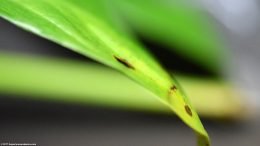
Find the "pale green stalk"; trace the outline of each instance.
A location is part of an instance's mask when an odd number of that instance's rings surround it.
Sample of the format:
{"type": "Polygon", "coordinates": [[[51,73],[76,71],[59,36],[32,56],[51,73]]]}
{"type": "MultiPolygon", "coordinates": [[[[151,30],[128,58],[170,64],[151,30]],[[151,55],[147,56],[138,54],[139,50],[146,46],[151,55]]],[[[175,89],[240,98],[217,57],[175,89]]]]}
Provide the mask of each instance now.
{"type": "MultiPolygon", "coordinates": [[[[88,63],[81,61],[71,61],[73,60],[44,57],[14,54],[15,53],[0,52],[0,92],[18,95],[31,95],[28,97],[36,97],[36,99],[55,100],[65,102],[74,102],[84,104],[92,104],[97,106],[101,106],[131,110],[152,112],[161,113],[171,113],[170,109],[162,103],[158,102],[154,95],[129,79],[117,72],[101,65],[88,63]]],[[[201,116],[212,118],[225,118],[229,119],[238,118],[245,115],[246,111],[243,107],[245,103],[239,100],[240,94],[232,89],[227,83],[222,82],[211,79],[207,79],[176,75],[177,78],[188,95],[192,95],[191,101],[201,116]]]]}

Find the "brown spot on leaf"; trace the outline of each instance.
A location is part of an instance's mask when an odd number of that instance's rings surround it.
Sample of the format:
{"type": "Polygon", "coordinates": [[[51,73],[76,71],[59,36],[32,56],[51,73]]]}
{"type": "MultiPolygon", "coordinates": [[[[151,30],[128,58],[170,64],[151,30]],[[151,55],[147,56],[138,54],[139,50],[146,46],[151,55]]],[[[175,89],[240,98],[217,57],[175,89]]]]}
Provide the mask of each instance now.
{"type": "Polygon", "coordinates": [[[173,87],[172,85],[170,89],[173,91],[176,91],[177,89],[177,88],[174,84],[173,87]]]}
{"type": "Polygon", "coordinates": [[[177,87],[174,85],[173,85],[169,88],[168,95],[168,102],[169,100],[171,103],[171,98],[172,100],[171,96],[173,93],[177,91],[177,87]]]}
{"type": "Polygon", "coordinates": [[[174,91],[175,93],[177,91],[177,87],[174,85],[172,85],[169,90],[168,93],[169,98],[173,93],[174,91]]]}
{"type": "Polygon", "coordinates": [[[120,58],[116,56],[113,57],[120,63],[126,67],[131,69],[135,69],[133,65],[129,63],[126,59],[120,58]]]}
{"type": "Polygon", "coordinates": [[[186,113],[190,116],[192,116],[192,112],[189,106],[187,105],[185,105],[185,109],[186,113]]]}

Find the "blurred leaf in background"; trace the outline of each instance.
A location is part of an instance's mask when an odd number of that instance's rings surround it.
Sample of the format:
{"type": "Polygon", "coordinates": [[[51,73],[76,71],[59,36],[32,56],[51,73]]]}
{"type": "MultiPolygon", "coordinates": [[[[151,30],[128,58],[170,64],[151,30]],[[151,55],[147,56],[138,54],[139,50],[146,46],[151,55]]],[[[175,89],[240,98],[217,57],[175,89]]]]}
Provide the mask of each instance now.
{"type": "Polygon", "coordinates": [[[226,59],[226,55],[228,51],[225,45],[221,44],[221,40],[218,35],[214,28],[205,18],[206,16],[202,12],[195,8],[195,7],[191,1],[181,0],[163,0],[159,1],[149,0],[114,0],[118,6],[117,8],[119,9],[122,16],[134,29],[136,31],[147,38],[151,39],[152,41],[159,42],[168,46],[169,49],[178,53],[192,60],[198,64],[204,67],[213,72],[220,72],[226,59]]]}
{"type": "MultiPolygon", "coordinates": [[[[157,101],[154,95],[148,92],[127,78],[117,72],[103,66],[91,63],[87,63],[82,61],[74,61],[67,59],[63,59],[25,55],[21,55],[13,53],[0,52],[0,67],[2,70],[0,73],[1,78],[0,87],[0,91],[3,93],[7,93],[29,95],[36,95],[36,97],[43,97],[43,99],[48,99],[55,98],[51,100],[54,100],[76,102],[131,110],[144,111],[158,113],[170,113],[170,110],[163,104],[157,101]],[[20,74],[17,76],[17,71],[20,74]]],[[[247,112],[245,109],[243,102],[237,99],[241,94],[230,85],[227,83],[213,79],[207,79],[189,76],[176,75],[176,77],[186,92],[195,108],[201,116],[209,118],[222,119],[236,119],[243,118],[247,112]]]]}

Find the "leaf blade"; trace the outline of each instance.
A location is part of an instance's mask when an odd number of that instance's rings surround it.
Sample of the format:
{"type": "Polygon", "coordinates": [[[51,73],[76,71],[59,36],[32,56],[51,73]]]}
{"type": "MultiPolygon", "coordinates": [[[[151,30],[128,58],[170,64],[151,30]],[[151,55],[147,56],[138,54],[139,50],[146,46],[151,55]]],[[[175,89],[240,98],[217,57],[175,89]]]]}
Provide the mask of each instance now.
{"type": "Polygon", "coordinates": [[[116,69],[122,72],[157,95],[161,101],[170,107],[183,121],[197,132],[201,138],[199,140],[209,143],[209,139],[207,133],[202,125],[198,116],[188,100],[184,95],[180,89],[172,89],[173,86],[177,87],[176,82],[172,80],[170,76],[153,58],[145,49],[135,41],[120,35],[105,23],[102,21],[95,18],[91,13],[87,13],[82,11],[76,7],[62,1],[41,0],[37,1],[26,0],[20,1],[6,0],[1,2],[0,12],[1,16],[19,26],[39,35],[62,45],[91,58],[116,69]],[[132,69],[128,67],[132,65],[132,69]]]}

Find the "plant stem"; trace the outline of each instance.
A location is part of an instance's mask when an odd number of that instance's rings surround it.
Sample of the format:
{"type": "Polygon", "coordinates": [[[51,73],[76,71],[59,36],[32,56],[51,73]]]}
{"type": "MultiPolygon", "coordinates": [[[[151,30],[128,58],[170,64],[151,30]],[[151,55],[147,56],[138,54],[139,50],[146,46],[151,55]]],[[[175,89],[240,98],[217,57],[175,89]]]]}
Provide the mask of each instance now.
{"type": "MultiPolygon", "coordinates": [[[[0,92],[18,95],[30,95],[30,97],[35,97],[47,100],[55,100],[69,102],[85,103],[94,105],[140,111],[144,111],[164,113],[172,113],[170,109],[160,102],[158,102],[154,95],[118,72],[106,67],[100,65],[87,63],[82,61],[73,61],[73,60],[31,56],[27,55],[20,55],[12,53],[0,52],[0,92]]],[[[177,79],[183,87],[189,97],[192,97],[191,102],[199,113],[200,114],[205,117],[234,118],[238,118],[238,112],[241,117],[241,111],[243,108],[243,102],[236,97],[242,96],[236,91],[236,92],[226,83],[215,80],[183,76],[177,75],[177,79]]]]}

